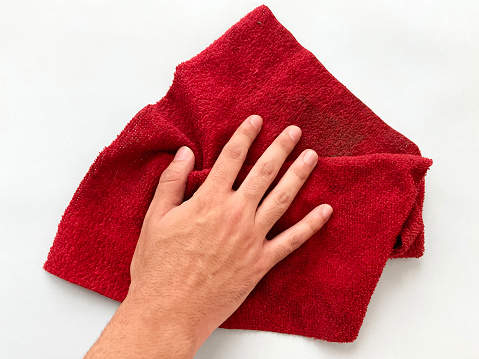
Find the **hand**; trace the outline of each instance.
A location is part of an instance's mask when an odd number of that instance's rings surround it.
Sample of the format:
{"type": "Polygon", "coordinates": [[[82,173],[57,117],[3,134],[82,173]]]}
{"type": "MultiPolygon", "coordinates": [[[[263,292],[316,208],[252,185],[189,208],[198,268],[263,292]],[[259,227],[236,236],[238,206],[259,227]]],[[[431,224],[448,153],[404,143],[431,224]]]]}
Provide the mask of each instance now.
{"type": "Polygon", "coordinates": [[[248,150],[261,128],[262,118],[254,115],[244,121],[226,144],[205,181],[189,200],[182,203],[188,175],[194,167],[194,154],[188,147],[180,148],[173,162],[163,171],[154,197],[146,214],[131,266],[131,284],[128,295],[124,302],[118,323],[147,331],[140,336],[149,338],[150,352],[167,357],[191,357],[212,332],[238,308],[259,281],[272,267],[302,244],[322,227],[332,213],[330,205],[318,206],[300,221],[271,240],[266,240],[266,234],[287,209],[318,161],[314,150],[305,150],[290,167],[277,185],[259,205],[261,199],[301,136],[301,130],[295,126],[289,126],[279,135],[258,160],[236,192],[232,187],[245,159],[248,150]]]}

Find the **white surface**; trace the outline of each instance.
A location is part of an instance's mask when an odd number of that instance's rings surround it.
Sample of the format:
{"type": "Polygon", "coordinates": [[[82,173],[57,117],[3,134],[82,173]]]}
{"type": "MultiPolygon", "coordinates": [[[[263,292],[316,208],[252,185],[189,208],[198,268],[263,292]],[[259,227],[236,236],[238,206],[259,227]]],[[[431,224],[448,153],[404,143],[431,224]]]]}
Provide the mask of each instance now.
{"type": "MultiPolygon", "coordinates": [[[[99,152],[114,139],[127,123],[142,107],[163,97],[171,83],[175,66],[197,54],[261,2],[251,1],[53,1],[0,0],[0,358],[81,358],[93,343],[117,307],[116,302],[47,274],[42,268],[62,214],[80,181],[99,152]]],[[[255,331],[217,330],[198,352],[199,358],[478,358],[479,312],[478,306],[479,244],[479,165],[479,1],[313,1],[270,1],[266,3],[281,23],[341,81],[386,122],[418,144],[424,156],[432,158],[434,163],[427,176],[424,216],[426,228],[426,253],[424,258],[389,261],[377,287],[357,341],[351,344],[336,344],[295,336],[255,331]]]]}

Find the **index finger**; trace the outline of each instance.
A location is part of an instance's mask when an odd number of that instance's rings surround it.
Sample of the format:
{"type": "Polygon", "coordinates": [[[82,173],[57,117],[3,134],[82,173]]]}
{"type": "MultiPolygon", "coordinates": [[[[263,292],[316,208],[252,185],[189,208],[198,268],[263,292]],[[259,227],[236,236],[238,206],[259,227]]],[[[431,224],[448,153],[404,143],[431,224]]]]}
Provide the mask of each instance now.
{"type": "Polygon", "coordinates": [[[231,190],[233,185],[246,157],[249,148],[261,129],[262,123],[262,118],[257,115],[251,115],[238,127],[228,142],[227,142],[213,166],[205,182],[210,182],[214,185],[216,190],[231,190]]]}

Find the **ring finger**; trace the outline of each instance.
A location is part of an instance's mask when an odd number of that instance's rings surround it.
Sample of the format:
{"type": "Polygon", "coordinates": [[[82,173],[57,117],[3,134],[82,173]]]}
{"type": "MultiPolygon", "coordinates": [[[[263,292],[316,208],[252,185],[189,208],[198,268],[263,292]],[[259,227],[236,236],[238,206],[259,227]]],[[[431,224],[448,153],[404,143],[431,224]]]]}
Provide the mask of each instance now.
{"type": "Polygon", "coordinates": [[[312,171],[317,164],[318,156],[315,151],[310,149],[304,151],[289,168],[276,186],[263,201],[257,210],[255,220],[258,230],[265,236],[282,215],[286,212],[293,200],[312,171]]]}

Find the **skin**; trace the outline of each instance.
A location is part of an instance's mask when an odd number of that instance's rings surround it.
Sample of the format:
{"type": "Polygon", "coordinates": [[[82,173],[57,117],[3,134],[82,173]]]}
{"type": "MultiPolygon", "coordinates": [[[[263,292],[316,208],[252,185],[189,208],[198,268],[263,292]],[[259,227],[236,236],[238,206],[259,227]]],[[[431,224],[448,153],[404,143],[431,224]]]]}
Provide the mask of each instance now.
{"type": "Polygon", "coordinates": [[[194,154],[188,147],[180,148],[171,164],[163,171],[153,199],[146,214],[131,265],[131,284],[127,296],[85,358],[192,358],[209,335],[239,307],[260,280],[271,268],[301,245],[324,225],[332,213],[332,208],[325,204],[316,207],[300,221],[271,240],[266,240],[266,234],[287,209],[317,163],[317,154],[312,150],[305,150],[294,162],[275,187],[259,206],[261,199],[279,171],[285,160],[300,139],[301,131],[298,126],[289,126],[281,133],[261,156],[236,192],[232,186],[244,162],[248,150],[261,129],[262,118],[253,114],[240,125],[222,151],[205,181],[189,200],[183,202],[187,176],[194,168],[194,154]]]}

